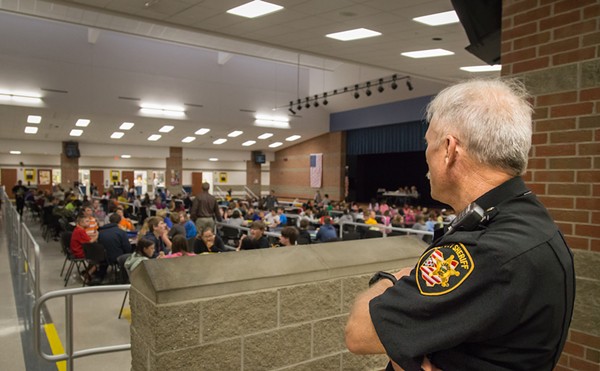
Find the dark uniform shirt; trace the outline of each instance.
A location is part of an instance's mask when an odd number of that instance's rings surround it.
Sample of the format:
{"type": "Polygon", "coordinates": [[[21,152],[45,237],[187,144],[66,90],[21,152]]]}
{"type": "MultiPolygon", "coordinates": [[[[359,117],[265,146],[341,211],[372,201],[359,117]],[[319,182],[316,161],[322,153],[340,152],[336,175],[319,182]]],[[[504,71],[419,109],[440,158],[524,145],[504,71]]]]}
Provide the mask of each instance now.
{"type": "Polygon", "coordinates": [[[572,314],[575,282],[572,255],[563,238],[544,207],[527,188],[520,177],[516,177],[485,194],[475,202],[486,211],[488,219],[469,231],[458,229],[435,240],[421,257],[411,274],[370,302],[370,314],[378,336],[391,359],[407,370],[420,370],[423,355],[427,356],[434,365],[446,371],[455,370],[551,370],[558,360],[566,338],[572,314]]]}

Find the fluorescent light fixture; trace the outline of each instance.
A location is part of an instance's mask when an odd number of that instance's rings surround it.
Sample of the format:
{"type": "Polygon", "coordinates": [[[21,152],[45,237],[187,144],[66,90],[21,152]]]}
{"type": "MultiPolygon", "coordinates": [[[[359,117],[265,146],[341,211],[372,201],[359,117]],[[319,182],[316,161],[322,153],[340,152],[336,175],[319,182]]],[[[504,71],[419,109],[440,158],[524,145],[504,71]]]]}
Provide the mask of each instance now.
{"type": "Polygon", "coordinates": [[[342,41],[348,41],[378,36],[382,34],[379,32],[363,28],[359,28],[357,29],[349,30],[335,33],[327,34],[326,37],[331,38],[342,41]]]}
{"type": "Polygon", "coordinates": [[[231,9],[227,10],[227,13],[244,17],[249,18],[254,18],[274,12],[283,9],[283,7],[278,5],[259,0],[255,0],[250,2],[231,9]]]}
{"type": "Polygon", "coordinates": [[[291,141],[289,142],[294,141],[299,139],[302,137],[299,135],[293,135],[289,137],[288,137],[284,140],[289,141],[291,141]]]}
{"type": "Polygon", "coordinates": [[[21,153],[21,151],[16,150],[12,150],[8,152],[11,154],[16,155],[22,154],[21,153]]]}
{"type": "Polygon", "coordinates": [[[211,129],[206,128],[202,128],[198,130],[194,133],[197,135],[203,135],[211,131],[209,130],[211,129]]]}
{"type": "Polygon", "coordinates": [[[502,65],[482,65],[478,66],[470,66],[460,67],[460,69],[469,72],[486,72],[497,71],[501,71],[502,67],[502,65]]]}
{"type": "Polygon", "coordinates": [[[233,131],[227,135],[229,136],[227,137],[236,137],[244,133],[242,132],[244,131],[235,130],[237,131],[233,131]]]}
{"type": "Polygon", "coordinates": [[[78,127],[86,127],[90,124],[90,120],[88,119],[78,119],[75,125],[78,127]]]}
{"type": "Polygon", "coordinates": [[[122,132],[113,132],[110,137],[112,139],[119,139],[123,137],[124,135],[124,133],[122,132]]]}
{"type": "Polygon", "coordinates": [[[161,137],[162,136],[157,134],[153,134],[149,136],[147,140],[150,141],[158,141],[161,137]]]}
{"type": "Polygon", "coordinates": [[[210,158],[207,160],[214,162],[218,161],[220,159],[216,158],[210,158]]]}
{"type": "Polygon", "coordinates": [[[135,124],[131,122],[124,122],[120,125],[119,129],[122,130],[130,130],[135,124]]]}
{"type": "Polygon", "coordinates": [[[190,143],[192,142],[197,138],[192,136],[188,136],[182,139],[183,144],[184,143],[190,143]]]}
{"type": "Polygon", "coordinates": [[[5,101],[25,104],[32,105],[38,105],[43,103],[40,95],[36,93],[22,92],[15,92],[0,90],[0,101],[5,101]]]}
{"type": "Polygon", "coordinates": [[[414,21],[425,24],[431,26],[436,26],[454,23],[458,23],[459,19],[455,11],[446,11],[448,12],[443,12],[424,16],[413,18],[414,21]]]}
{"type": "Polygon", "coordinates": [[[121,155],[121,158],[127,159],[131,158],[131,155],[126,154],[122,154],[124,155],[121,155]]]}
{"type": "Polygon", "coordinates": [[[38,131],[38,127],[32,126],[26,126],[24,130],[25,133],[28,134],[36,134],[38,131]]]}
{"type": "Polygon", "coordinates": [[[270,148],[275,148],[280,146],[284,143],[280,142],[275,142],[269,145],[270,148]]]}
{"type": "Polygon", "coordinates": [[[42,116],[32,115],[28,115],[27,119],[27,123],[33,124],[37,124],[41,123],[42,116]]]}
{"type": "Polygon", "coordinates": [[[224,143],[228,141],[226,140],[228,139],[220,138],[218,139],[214,141],[213,140],[213,144],[215,144],[219,145],[224,143]]]}
{"type": "Polygon", "coordinates": [[[179,106],[169,105],[167,106],[149,103],[143,103],[139,106],[141,107],[140,112],[146,115],[153,116],[165,116],[181,118],[181,117],[185,117],[185,111],[183,107],[179,106]]]}
{"type": "Polygon", "coordinates": [[[169,125],[165,125],[159,129],[159,132],[164,133],[168,133],[174,129],[174,126],[169,125]]]}
{"type": "Polygon", "coordinates": [[[277,117],[258,115],[256,118],[254,125],[256,126],[263,127],[290,129],[289,120],[287,117],[277,117]]]}
{"type": "Polygon", "coordinates": [[[273,136],[273,134],[271,133],[265,133],[258,136],[258,139],[263,139],[261,140],[267,139],[273,136]]]}
{"type": "Polygon", "coordinates": [[[242,142],[242,146],[250,146],[255,144],[257,142],[253,140],[249,140],[247,141],[243,143],[242,142]]]}
{"type": "Polygon", "coordinates": [[[425,50],[406,52],[400,54],[407,57],[416,58],[425,58],[452,55],[455,53],[444,49],[428,49],[430,50],[425,50]]]}
{"type": "Polygon", "coordinates": [[[83,134],[83,130],[79,129],[73,129],[71,130],[69,135],[72,136],[81,136],[83,134]]]}

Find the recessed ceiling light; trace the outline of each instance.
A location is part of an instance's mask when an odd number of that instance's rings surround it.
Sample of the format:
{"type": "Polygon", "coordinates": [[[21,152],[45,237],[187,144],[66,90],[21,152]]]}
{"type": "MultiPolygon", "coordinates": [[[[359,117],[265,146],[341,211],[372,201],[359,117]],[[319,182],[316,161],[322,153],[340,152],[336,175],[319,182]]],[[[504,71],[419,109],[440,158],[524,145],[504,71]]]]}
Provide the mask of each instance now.
{"type": "Polygon", "coordinates": [[[256,143],[256,141],[250,140],[247,141],[243,143],[242,142],[242,146],[250,146],[256,143]]]}
{"type": "Polygon", "coordinates": [[[21,154],[21,151],[16,150],[12,150],[8,152],[11,154],[16,155],[21,154]]]}
{"type": "Polygon", "coordinates": [[[86,127],[90,124],[90,120],[88,119],[78,119],[75,125],[78,127],[86,127]]]}
{"type": "Polygon", "coordinates": [[[273,136],[273,134],[271,133],[265,133],[258,136],[258,139],[267,139],[273,136]]]}
{"type": "Polygon", "coordinates": [[[213,140],[213,144],[218,144],[216,145],[222,144],[228,141],[226,140],[228,139],[220,138],[218,139],[214,141],[213,140]]]}
{"type": "Polygon", "coordinates": [[[449,24],[454,23],[458,23],[459,19],[455,11],[446,11],[448,12],[443,12],[424,16],[413,18],[414,21],[429,25],[430,26],[435,26],[449,24]]]}
{"type": "Polygon", "coordinates": [[[131,122],[124,122],[120,125],[119,129],[122,130],[130,130],[135,124],[131,122]]]}
{"type": "Polygon", "coordinates": [[[235,130],[237,131],[234,131],[228,134],[228,137],[236,137],[244,133],[242,132],[244,131],[235,130]]]}
{"type": "Polygon", "coordinates": [[[153,134],[149,136],[147,140],[150,141],[158,141],[161,137],[162,136],[157,134],[153,134]]]}
{"type": "Polygon", "coordinates": [[[38,127],[28,126],[26,126],[24,130],[25,133],[28,134],[36,134],[38,131],[38,127]]]}
{"type": "Polygon", "coordinates": [[[73,129],[71,130],[69,135],[72,136],[81,136],[83,134],[83,130],[79,129],[73,129]]]}
{"type": "Polygon", "coordinates": [[[183,144],[184,143],[188,143],[193,142],[196,138],[192,136],[189,136],[182,139],[183,144]]]}
{"type": "Polygon", "coordinates": [[[460,67],[460,69],[469,72],[484,72],[497,71],[501,71],[502,67],[502,65],[483,65],[479,66],[470,66],[460,67]]]}
{"type": "Polygon", "coordinates": [[[214,162],[220,160],[217,158],[210,158],[207,160],[214,162]]]}
{"type": "Polygon", "coordinates": [[[42,104],[43,102],[40,95],[36,93],[22,92],[13,92],[2,90],[0,90],[0,101],[12,101],[16,103],[20,103],[29,105],[31,104],[35,105],[42,104]]]}
{"type": "Polygon", "coordinates": [[[270,148],[275,148],[280,146],[284,143],[280,142],[275,142],[269,145],[270,148]]]}
{"type": "Polygon", "coordinates": [[[174,129],[174,126],[169,125],[165,125],[159,129],[159,132],[166,133],[168,133],[174,129]]]}
{"type": "Polygon", "coordinates": [[[37,115],[29,115],[27,119],[27,123],[34,124],[39,124],[41,121],[42,117],[37,115]]]}
{"type": "Polygon", "coordinates": [[[268,14],[280,10],[284,8],[278,5],[259,0],[255,0],[250,2],[231,9],[227,10],[227,13],[236,15],[248,18],[253,18],[268,14]]]}
{"type": "Polygon", "coordinates": [[[285,140],[288,141],[294,141],[301,138],[301,136],[299,135],[293,135],[291,136],[286,138],[285,140]]]}
{"type": "Polygon", "coordinates": [[[198,130],[194,133],[197,135],[203,135],[209,132],[211,130],[207,128],[202,128],[198,130]]]}
{"type": "Polygon", "coordinates": [[[264,127],[276,128],[289,129],[290,127],[289,123],[289,119],[285,118],[274,117],[262,116],[257,116],[254,124],[255,126],[264,127]]]}
{"type": "Polygon", "coordinates": [[[141,103],[140,106],[140,112],[146,115],[153,116],[160,116],[181,117],[185,117],[185,110],[182,106],[168,105],[161,105],[150,103],[141,103]]]}
{"type": "Polygon", "coordinates": [[[444,49],[430,49],[428,50],[424,50],[408,52],[401,53],[401,55],[408,57],[415,58],[425,58],[443,56],[452,55],[455,53],[444,49]]]}
{"type": "Polygon", "coordinates": [[[112,139],[119,139],[123,137],[124,135],[124,133],[122,132],[113,132],[110,137],[112,139]]]}
{"type": "Polygon", "coordinates": [[[124,155],[121,155],[121,159],[122,158],[126,159],[131,158],[131,155],[126,154],[122,154],[124,155]]]}
{"type": "Polygon", "coordinates": [[[363,28],[359,28],[357,29],[349,30],[335,33],[327,34],[326,37],[336,39],[342,41],[348,41],[378,36],[382,34],[379,32],[363,28]]]}

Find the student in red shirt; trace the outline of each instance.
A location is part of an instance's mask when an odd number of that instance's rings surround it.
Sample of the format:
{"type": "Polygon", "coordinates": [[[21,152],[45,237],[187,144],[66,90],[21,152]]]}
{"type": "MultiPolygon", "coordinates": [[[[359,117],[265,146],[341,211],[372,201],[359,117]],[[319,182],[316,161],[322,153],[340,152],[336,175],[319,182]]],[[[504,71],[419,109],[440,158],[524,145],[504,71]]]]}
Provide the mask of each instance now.
{"type": "Polygon", "coordinates": [[[96,242],[98,237],[97,231],[93,231],[92,233],[88,233],[86,230],[89,226],[89,218],[82,214],[77,217],[77,224],[74,230],[71,238],[70,247],[72,253],[75,258],[84,258],[83,243],[96,242]]]}

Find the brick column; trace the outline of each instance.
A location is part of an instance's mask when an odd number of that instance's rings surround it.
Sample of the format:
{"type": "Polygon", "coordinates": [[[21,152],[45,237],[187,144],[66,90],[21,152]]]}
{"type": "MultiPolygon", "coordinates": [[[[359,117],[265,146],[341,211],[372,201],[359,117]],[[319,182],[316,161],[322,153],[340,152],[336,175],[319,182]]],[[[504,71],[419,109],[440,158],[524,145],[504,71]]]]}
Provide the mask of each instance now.
{"type": "Polygon", "coordinates": [[[251,160],[246,162],[246,183],[248,188],[259,198],[261,197],[261,189],[262,185],[261,172],[261,164],[258,164],[251,160]]]}
{"type": "Polygon", "coordinates": [[[556,370],[600,370],[600,275],[597,268],[600,264],[600,161],[600,39],[600,3],[596,0],[560,1],[504,0],[502,26],[502,74],[522,79],[533,96],[532,100],[535,109],[533,143],[526,180],[547,207],[561,229],[574,253],[577,284],[575,310],[568,341],[556,370]]]}
{"type": "Polygon", "coordinates": [[[78,162],[79,158],[68,158],[65,153],[65,144],[68,142],[62,142],[62,152],[60,157],[61,165],[61,186],[65,189],[73,188],[75,183],[79,180],[78,176],[79,164],[78,162]]]}
{"type": "Polygon", "coordinates": [[[165,187],[173,194],[176,195],[181,193],[182,185],[182,147],[169,147],[169,156],[166,160],[165,187]]]}

